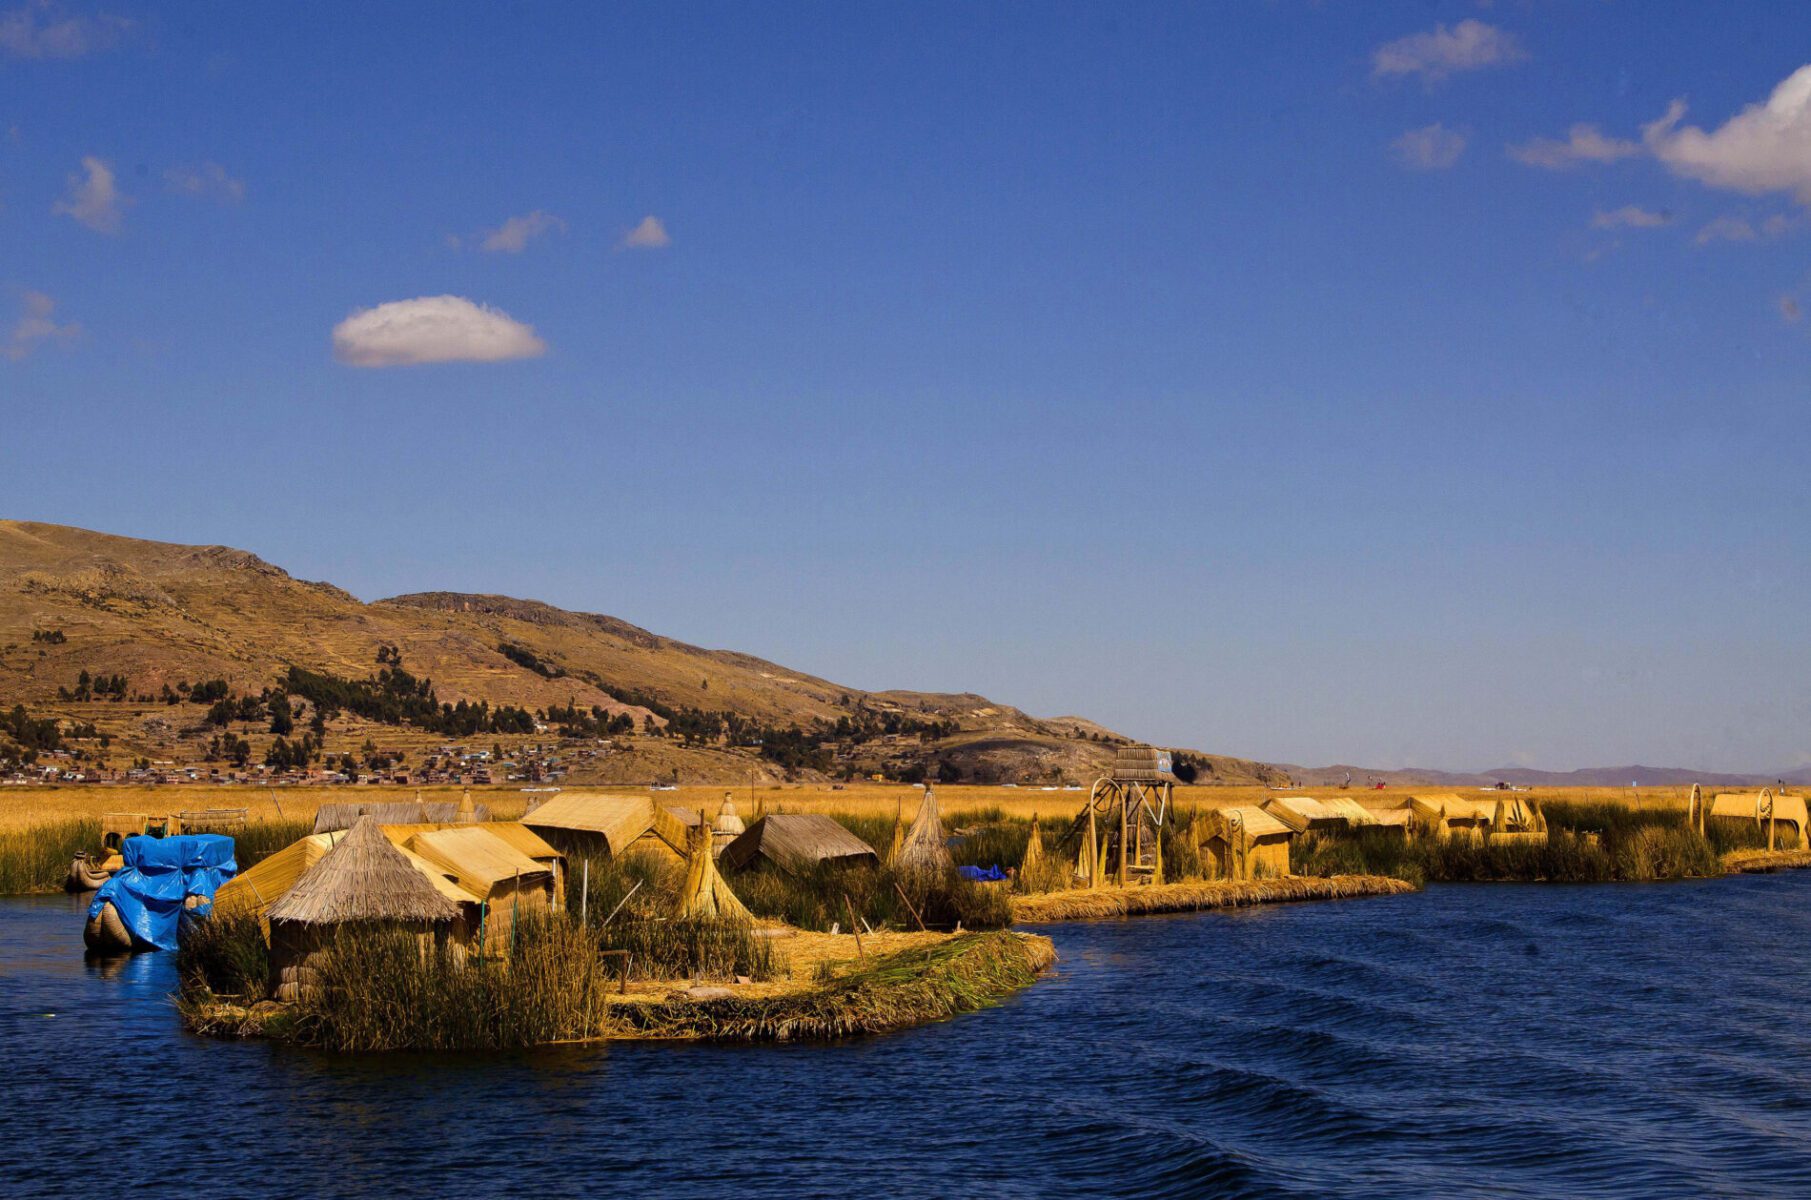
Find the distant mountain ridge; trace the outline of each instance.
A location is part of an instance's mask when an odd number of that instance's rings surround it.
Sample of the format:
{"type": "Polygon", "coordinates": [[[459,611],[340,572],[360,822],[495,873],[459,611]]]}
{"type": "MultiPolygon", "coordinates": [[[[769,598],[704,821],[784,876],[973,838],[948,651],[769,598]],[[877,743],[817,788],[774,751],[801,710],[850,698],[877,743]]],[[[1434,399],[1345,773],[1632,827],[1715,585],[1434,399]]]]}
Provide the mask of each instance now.
{"type": "Polygon", "coordinates": [[[1576,787],[1627,787],[1632,781],[1644,786],[1688,786],[1694,782],[1709,787],[1759,787],[1781,782],[1794,786],[1811,785],[1811,766],[1784,772],[1731,773],[1639,765],[1585,768],[1564,772],[1522,767],[1507,767],[1481,772],[1454,772],[1412,767],[1388,770],[1338,764],[1319,768],[1279,764],[1298,784],[1321,787],[1338,784],[1349,774],[1355,786],[1377,778],[1396,785],[1425,785],[1451,787],[1489,787],[1500,781],[1516,786],[1551,788],[1576,787]]]}

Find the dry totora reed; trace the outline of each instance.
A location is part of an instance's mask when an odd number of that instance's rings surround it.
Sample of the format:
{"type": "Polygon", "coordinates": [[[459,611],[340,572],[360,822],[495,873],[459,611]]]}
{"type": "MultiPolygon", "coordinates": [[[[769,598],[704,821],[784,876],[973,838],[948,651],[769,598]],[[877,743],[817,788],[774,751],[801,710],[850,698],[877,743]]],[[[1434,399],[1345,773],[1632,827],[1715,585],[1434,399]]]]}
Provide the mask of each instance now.
{"type": "Polygon", "coordinates": [[[1119,889],[1078,890],[1012,897],[1015,922],[1026,924],[1065,920],[1092,919],[1151,913],[1191,911],[1274,902],[1401,894],[1417,890],[1405,881],[1376,875],[1339,875],[1327,877],[1289,877],[1253,880],[1248,882],[1202,881],[1119,889]]]}
{"type": "Polygon", "coordinates": [[[930,948],[915,948],[873,958],[805,992],[759,997],[692,1000],[679,995],[657,1003],[630,1002],[613,1005],[612,1017],[652,1038],[772,1041],[835,1037],[891,1031],[987,1007],[1027,986],[1056,959],[1053,944],[1042,936],[995,931],[962,935],[930,948]]]}

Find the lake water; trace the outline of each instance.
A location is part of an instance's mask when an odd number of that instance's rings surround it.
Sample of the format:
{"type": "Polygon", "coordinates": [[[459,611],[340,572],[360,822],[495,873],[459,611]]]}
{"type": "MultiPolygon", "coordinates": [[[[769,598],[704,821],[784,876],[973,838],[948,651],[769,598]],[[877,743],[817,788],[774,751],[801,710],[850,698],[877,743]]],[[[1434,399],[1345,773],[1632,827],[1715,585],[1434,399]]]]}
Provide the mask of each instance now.
{"type": "Polygon", "coordinates": [[[1415,896],[1056,926],[1057,973],[1000,1008],[888,1037],[804,1046],[621,1046],[486,1056],[340,1058],[257,1043],[222,1043],[183,1034],[167,998],[174,981],[167,956],[147,955],[105,969],[82,961],[78,900],[0,899],[0,1196],[103,1194],[136,1184],[173,1196],[830,1196],[1059,1195],[1380,1197],[1811,1196],[1811,871],[1662,886],[1439,886],[1415,896]]]}

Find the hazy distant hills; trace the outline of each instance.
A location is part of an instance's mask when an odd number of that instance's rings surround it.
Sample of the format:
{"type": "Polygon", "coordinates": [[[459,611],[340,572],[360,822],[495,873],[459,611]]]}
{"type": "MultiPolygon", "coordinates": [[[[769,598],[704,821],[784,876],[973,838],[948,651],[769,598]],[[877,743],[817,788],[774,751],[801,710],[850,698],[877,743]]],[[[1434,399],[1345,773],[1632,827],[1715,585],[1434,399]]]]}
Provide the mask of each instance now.
{"type": "MultiPolygon", "coordinates": [[[[292,665],[355,681],[374,676],[381,651],[394,647],[410,674],[431,680],[437,699],[517,706],[535,711],[569,704],[631,715],[638,731],[656,708],[728,712],[766,727],[809,729],[879,715],[955,724],[955,732],[929,742],[908,736],[870,742],[856,764],[865,770],[917,761],[979,783],[1091,778],[1112,757],[1111,732],[1078,717],[1040,719],[973,693],[871,692],[835,683],[743,653],[692,646],[613,618],[505,596],[426,592],[366,603],[332,584],[303,581],[243,550],[145,541],[50,524],[0,520],[0,702],[75,721],[104,721],[124,753],[181,757],[198,722],[189,705],[140,705],[167,687],[221,678],[237,693],[257,695],[292,665]],[[127,701],[102,707],[58,699],[82,674],[126,677],[127,701]]],[[[673,739],[648,739],[663,772],[678,769],[695,782],[770,773],[758,750],[719,746],[684,756],[673,739]]],[[[1202,781],[1247,783],[1282,779],[1273,768],[1241,759],[1202,755],[1202,781]]],[[[627,780],[649,771],[638,748],[611,760],[627,780]]]]}
{"type": "Polygon", "coordinates": [[[1486,787],[1502,782],[1524,787],[1627,787],[1633,780],[1643,786],[1688,786],[1694,782],[1709,787],[1743,787],[1768,785],[1780,780],[1793,785],[1811,785],[1811,767],[1776,773],[1736,774],[1637,765],[1587,768],[1565,772],[1513,767],[1473,773],[1453,772],[1413,767],[1390,771],[1341,764],[1324,767],[1279,766],[1293,779],[1306,786],[1337,785],[1349,774],[1354,786],[1363,787],[1370,779],[1382,779],[1393,786],[1418,784],[1451,787],[1486,787]]]}

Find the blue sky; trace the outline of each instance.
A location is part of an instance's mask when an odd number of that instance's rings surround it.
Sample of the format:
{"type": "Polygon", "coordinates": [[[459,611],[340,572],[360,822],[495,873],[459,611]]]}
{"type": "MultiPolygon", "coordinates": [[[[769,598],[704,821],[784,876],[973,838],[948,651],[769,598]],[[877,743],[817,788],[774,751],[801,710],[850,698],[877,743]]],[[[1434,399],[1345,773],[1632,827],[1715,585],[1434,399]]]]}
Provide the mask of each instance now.
{"type": "Polygon", "coordinates": [[[866,686],[978,691],[1043,714],[1081,712],[1140,736],[1272,760],[1461,767],[1647,762],[1764,771],[1811,762],[1807,457],[1811,266],[1811,28],[1801,6],[1523,4],[414,6],[60,5],[0,0],[0,410],[9,436],[0,512],[138,536],[235,545],[368,598],[434,588],[530,595],[866,686]]]}

